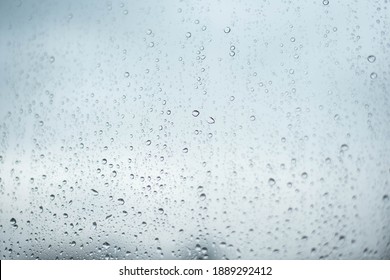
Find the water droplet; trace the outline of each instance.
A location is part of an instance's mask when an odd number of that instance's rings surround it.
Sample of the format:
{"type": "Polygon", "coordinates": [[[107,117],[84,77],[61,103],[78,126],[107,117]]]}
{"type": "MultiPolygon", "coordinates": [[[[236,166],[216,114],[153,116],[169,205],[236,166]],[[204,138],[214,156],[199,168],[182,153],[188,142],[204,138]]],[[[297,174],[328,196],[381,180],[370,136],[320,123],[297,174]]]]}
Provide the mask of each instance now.
{"type": "Polygon", "coordinates": [[[164,209],[163,208],[159,208],[158,210],[159,214],[164,214],[164,209]]]}
{"type": "Polygon", "coordinates": [[[345,144],[341,145],[341,149],[340,147],[341,151],[347,151],[349,149],[348,145],[345,144]]]}
{"type": "Polygon", "coordinates": [[[329,3],[329,1],[327,0],[323,0],[323,5],[328,5],[329,3]]]}
{"type": "Polygon", "coordinates": [[[234,51],[230,51],[229,54],[232,58],[233,57],[235,56],[235,52],[234,51]]]}
{"type": "Polygon", "coordinates": [[[204,201],[206,198],[206,194],[202,193],[201,193],[199,197],[201,201],[204,201]]]}
{"type": "Polygon", "coordinates": [[[256,120],[256,118],[253,114],[251,117],[250,115],[250,120],[252,121],[256,120]]]}
{"type": "Polygon", "coordinates": [[[198,110],[194,110],[193,109],[192,114],[194,117],[198,117],[200,113],[198,110]]]}
{"type": "Polygon", "coordinates": [[[370,78],[372,79],[376,79],[377,77],[377,73],[373,72],[370,74],[370,78]]]}
{"type": "Polygon", "coordinates": [[[110,246],[111,245],[107,242],[105,242],[102,244],[104,249],[108,249],[110,246]]]}
{"type": "Polygon", "coordinates": [[[93,229],[96,229],[97,227],[97,223],[95,222],[92,223],[93,229]]]}
{"type": "Polygon", "coordinates": [[[52,56],[50,58],[50,63],[54,63],[55,62],[55,58],[56,57],[52,56]]]}
{"type": "Polygon", "coordinates": [[[269,178],[268,183],[269,186],[274,186],[276,182],[275,181],[273,178],[269,178]]]}
{"type": "Polygon", "coordinates": [[[123,198],[119,198],[118,201],[122,206],[123,204],[124,206],[125,202],[123,198]]]}
{"type": "Polygon", "coordinates": [[[214,124],[215,123],[215,119],[213,117],[209,117],[208,122],[210,124],[214,124]]]}
{"type": "Polygon", "coordinates": [[[147,146],[151,145],[151,140],[147,140],[146,143],[147,146]]]}
{"type": "Polygon", "coordinates": [[[183,153],[188,153],[188,148],[185,148],[181,151],[183,151],[183,153]]]}
{"type": "Polygon", "coordinates": [[[11,218],[10,221],[11,224],[14,225],[16,224],[16,219],[15,218],[11,218]]]}
{"type": "Polygon", "coordinates": [[[191,37],[191,33],[189,32],[187,32],[186,35],[187,38],[190,38],[191,37]]]}
{"type": "Polygon", "coordinates": [[[224,32],[227,33],[225,34],[230,33],[231,29],[230,27],[225,27],[224,32]]]}
{"type": "Polygon", "coordinates": [[[146,32],[147,35],[151,35],[152,34],[152,30],[150,29],[149,28],[146,32]]]}
{"type": "Polygon", "coordinates": [[[387,195],[383,195],[382,200],[385,201],[389,201],[389,195],[385,194],[387,195]]]}
{"type": "Polygon", "coordinates": [[[370,63],[374,63],[376,61],[376,57],[373,55],[369,55],[367,58],[367,59],[370,63]]]}
{"type": "Polygon", "coordinates": [[[306,172],[303,172],[301,175],[301,176],[303,179],[307,179],[308,175],[306,172]]]}
{"type": "Polygon", "coordinates": [[[98,191],[94,190],[96,189],[91,189],[92,192],[94,196],[97,196],[99,194],[98,191]]]}
{"type": "Polygon", "coordinates": [[[128,78],[130,76],[129,72],[125,72],[124,75],[124,77],[128,78]]]}

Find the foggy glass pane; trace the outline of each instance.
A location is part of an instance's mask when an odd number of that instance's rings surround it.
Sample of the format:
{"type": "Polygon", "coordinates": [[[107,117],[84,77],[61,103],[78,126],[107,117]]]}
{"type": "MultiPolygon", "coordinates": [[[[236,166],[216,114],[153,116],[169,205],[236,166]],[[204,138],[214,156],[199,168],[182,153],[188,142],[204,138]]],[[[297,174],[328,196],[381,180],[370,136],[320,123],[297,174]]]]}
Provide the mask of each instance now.
{"type": "Polygon", "coordinates": [[[390,259],[390,117],[389,108],[390,68],[389,1],[314,0],[306,1],[150,1],[67,1],[0,0],[0,251],[2,259],[390,259]]]}

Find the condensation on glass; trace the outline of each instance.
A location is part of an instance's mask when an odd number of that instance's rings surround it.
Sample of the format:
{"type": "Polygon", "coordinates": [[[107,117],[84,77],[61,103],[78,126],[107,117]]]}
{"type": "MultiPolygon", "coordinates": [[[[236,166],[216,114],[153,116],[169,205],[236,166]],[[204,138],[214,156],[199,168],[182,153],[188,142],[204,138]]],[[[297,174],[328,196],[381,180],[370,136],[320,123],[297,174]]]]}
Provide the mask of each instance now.
{"type": "Polygon", "coordinates": [[[80,1],[76,0],[52,1],[2,0],[0,7],[0,259],[390,259],[390,125],[389,78],[390,68],[389,1],[312,0],[308,1],[80,1]]]}

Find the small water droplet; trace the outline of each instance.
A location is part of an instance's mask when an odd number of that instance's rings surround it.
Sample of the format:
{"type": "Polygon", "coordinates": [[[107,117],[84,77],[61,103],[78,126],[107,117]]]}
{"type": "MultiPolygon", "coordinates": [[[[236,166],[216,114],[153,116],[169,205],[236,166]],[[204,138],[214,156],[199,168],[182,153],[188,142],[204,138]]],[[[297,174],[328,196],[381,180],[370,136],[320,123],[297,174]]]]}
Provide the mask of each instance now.
{"type": "Polygon", "coordinates": [[[151,145],[151,140],[147,140],[146,143],[147,146],[151,145]]]}
{"type": "Polygon", "coordinates": [[[191,37],[191,33],[189,32],[186,33],[186,38],[190,38],[191,37]]]}
{"type": "Polygon", "coordinates": [[[159,214],[164,214],[164,209],[163,208],[159,208],[158,210],[159,214]]]}
{"type": "Polygon", "coordinates": [[[347,144],[345,144],[341,145],[341,149],[340,147],[341,151],[347,151],[349,148],[347,144]]]}
{"type": "Polygon", "coordinates": [[[213,117],[209,117],[208,122],[210,124],[214,124],[215,123],[215,119],[213,117]]]}
{"type": "Polygon", "coordinates": [[[204,201],[206,198],[206,194],[202,193],[201,193],[199,197],[201,201],[204,201]]]}
{"type": "Polygon", "coordinates": [[[124,77],[128,78],[130,76],[129,72],[125,72],[124,75],[124,77]]]}
{"type": "Polygon", "coordinates": [[[373,72],[370,74],[370,78],[372,79],[376,79],[377,77],[377,73],[373,72]]]}
{"type": "Polygon", "coordinates": [[[194,110],[193,109],[192,114],[194,117],[198,117],[200,113],[198,110],[194,110]]]}
{"type": "Polygon", "coordinates": [[[118,201],[122,206],[123,204],[124,206],[125,202],[123,198],[119,198],[118,201]]]}
{"type": "Polygon", "coordinates": [[[111,245],[107,242],[105,242],[102,244],[104,249],[108,249],[110,246],[111,245]]]}
{"type": "Polygon", "coordinates": [[[308,175],[306,172],[303,172],[301,175],[301,176],[303,179],[307,179],[308,175]]]}
{"type": "Polygon", "coordinates": [[[328,5],[329,3],[329,1],[327,0],[323,0],[323,5],[328,5]]]}
{"type": "Polygon", "coordinates": [[[276,182],[275,181],[273,178],[269,178],[268,183],[269,186],[274,186],[276,182]]]}
{"type": "Polygon", "coordinates": [[[54,63],[55,62],[55,58],[56,57],[52,56],[50,58],[50,63],[54,63]]]}
{"type": "Polygon", "coordinates": [[[251,117],[250,115],[250,120],[253,121],[257,120],[256,119],[256,118],[253,114],[251,117]]]}
{"type": "Polygon", "coordinates": [[[98,191],[94,190],[96,189],[91,189],[92,192],[94,196],[97,196],[99,194],[98,191]]]}
{"type": "Polygon", "coordinates": [[[231,29],[230,27],[225,27],[224,32],[227,33],[225,34],[230,33],[231,29]]]}
{"type": "Polygon", "coordinates": [[[374,63],[376,61],[376,57],[373,55],[369,55],[367,58],[367,59],[370,63],[374,63]]]}
{"type": "Polygon", "coordinates": [[[183,153],[188,153],[188,148],[185,148],[181,151],[183,151],[183,153]]]}

